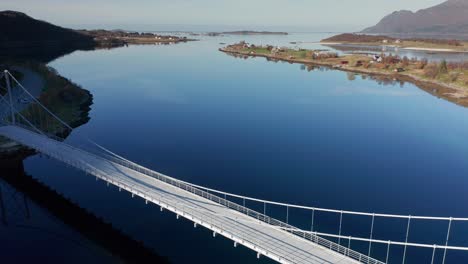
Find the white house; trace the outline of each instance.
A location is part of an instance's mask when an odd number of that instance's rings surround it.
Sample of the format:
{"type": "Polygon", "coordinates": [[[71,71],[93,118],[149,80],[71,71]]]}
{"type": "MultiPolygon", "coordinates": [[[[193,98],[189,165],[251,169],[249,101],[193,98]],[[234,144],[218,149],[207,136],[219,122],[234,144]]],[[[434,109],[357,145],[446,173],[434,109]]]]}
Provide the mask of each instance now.
{"type": "Polygon", "coordinates": [[[379,63],[383,61],[382,57],[378,55],[373,55],[372,59],[377,62],[379,62],[379,63]]]}

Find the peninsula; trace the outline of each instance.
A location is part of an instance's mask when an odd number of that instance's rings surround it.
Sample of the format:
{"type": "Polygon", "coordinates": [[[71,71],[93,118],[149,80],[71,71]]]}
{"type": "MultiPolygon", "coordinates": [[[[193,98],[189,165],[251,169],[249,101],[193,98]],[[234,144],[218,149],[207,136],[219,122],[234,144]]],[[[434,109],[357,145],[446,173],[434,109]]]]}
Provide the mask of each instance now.
{"type": "Polygon", "coordinates": [[[368,46],[379,46],[396,47],[404,49],[440,52],[468,52],[468,41],[463,41],[452,39],[437,39],[415,38],[408,38],[402,39],[381,35],[372,35],[349,33],[344,33],[321,40],[322,44],[333,46],[334,45],[345,45],[368,46]]]}
{"type": "Polygon", "coordinates": [[[264,57],[271,61],[284,61],[292,63],[298,63],[310,66],[320,66],[332,68],[344,71],[368,75],[400,81],[413,83],[422,89],[429,92],[434,95],[464,106],[468,106],[468,63],[459,63],[443,61],[439,63],[430,62],[413,58],[401,57],[385,54],[372,56],[357,54],[346,55],[340,56],[336,53],[324,51],[300,49],[294,49],[282,47],[276,47],[271,45],[261,46],[241,42],[220,49],[220,51],[236,56],[240,56],[245,58],[252,57],[264,57]]]}

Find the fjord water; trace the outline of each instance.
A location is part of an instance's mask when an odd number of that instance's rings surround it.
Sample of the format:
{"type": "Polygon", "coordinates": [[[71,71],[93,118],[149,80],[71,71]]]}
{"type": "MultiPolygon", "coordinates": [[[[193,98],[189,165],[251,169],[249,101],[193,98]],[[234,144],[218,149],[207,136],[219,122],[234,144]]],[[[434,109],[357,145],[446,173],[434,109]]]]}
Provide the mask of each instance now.
{"type": "MultiPolygon", "coordinates": [[[[262,58],[238,59],[219,52],[220,42],[233,43],[241,38],[232,37],[204,38],[200,41],[168,46],[133,46],[115,49],[73,53],[50,63],[60,74],[91,91],[94,97],[90,122],[76,130],[68,140],[73,141],[85,135],[131,160],[176,178],[238,194],[277,201],[329,208],[384,213],[468,217],[467,197],[468,172],[468,109],[435,97],[410,84],[398,85],[381,85],[374,81],[342,72],[329,70],[305,71],[297,64],[269,62],[262,58]]],[[[240,248],[233,249],[231,242],[219,237],[213,238],[210,233],[174,216],[129,195],[59,163],[36,156],[25,160],[27,173],[43,181],[137,239],[142,241],[175,263],[271,263],[266,258],[256,259],[254,252],[240,248]]],[[[304,35],[241,37],[252,43],[286,44],[299,38],[318,41],[322,36],[304,35]]],[[[411,235],[430,233],[445,244],[446,223],[441,226],[424,226],[411,230],[411,235]]],[[[394,239],[404,240],[406,222],[402,220],[401,225],[380,232],[394,234],[394,239]]],[[[450,241],[466,241],[467,226],[455,226],[456,233],[450,241]]],[[[449,253],[446,259],[452,263],[467,261],[466,255],[449,253]]],[[[409,263],[418,263],[421,252],[409,250],[409,263]]],[[[295,220],[293,210],[290,220],[305,228],[308,224],[300,216],[295,220]]],[[[336,224],[321,222],[325,229],[336,232],[336,224]]],[[[401,262],[401,251],[396,256],[390,263],[401,262]]],[[[430,259],[431,251],[424,251],[423,256],[430,259]]],[[[440,251],[435,258],[441,259],[440,251]]]]}

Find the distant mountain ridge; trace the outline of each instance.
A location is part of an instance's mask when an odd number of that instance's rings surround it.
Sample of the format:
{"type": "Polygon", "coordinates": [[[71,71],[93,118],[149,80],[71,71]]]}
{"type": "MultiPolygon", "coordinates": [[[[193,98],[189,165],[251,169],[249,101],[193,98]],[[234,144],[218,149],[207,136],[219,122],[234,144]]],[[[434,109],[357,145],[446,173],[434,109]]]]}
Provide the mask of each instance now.
{"type": "Polygon", "coordinates": [[[0,11],[0,23],[1,27],[0,34],[0,47],[5,48],[35,47],[40,46],[50,46],[85,47],[90,47],[96,45],[92,37],[82,34],[74,30],[64,28],[42,21],[34,19],[23,13],[14,11],[0,11]]]}
{"type": "Polygon", "coordinates": [[[406,10],[398,11],[384,17],[377,25],[365,29],[361,33],[412,33],[435,34],[468,34],[468,0],[449,0],[436,6],[414,12],[406,10]]]}

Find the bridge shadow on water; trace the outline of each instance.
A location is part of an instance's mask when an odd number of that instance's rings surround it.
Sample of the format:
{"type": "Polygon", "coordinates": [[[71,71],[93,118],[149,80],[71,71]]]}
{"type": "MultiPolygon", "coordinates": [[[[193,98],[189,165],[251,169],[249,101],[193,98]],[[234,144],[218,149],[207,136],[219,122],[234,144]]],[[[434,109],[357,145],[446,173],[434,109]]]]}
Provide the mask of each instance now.
{"type": "MultiPolygon", "coordinates": [[[[53,236],[61,240],[70,241],[74,244],[87,249],[86,251],[96,251],[95,246],[89,245],[88,240],[99,247],[97,255],[108,256],[104,259],[110,259],[109,263],[121,262],[128,263],[170,263],[169,259],[158,255],[154,250],[147,247],[140,241],[135,240],[78,205],[44,184],[28,175],[24,171],[22,158],[0,159],[0,188],[4,191],[0,193],[0,215],[2,228],[22,235],[25,230],[27,235],[34,231],[46,231],[45,237],[53,236]],[[55,230],[48,230],[40,226],[42,222],[32,217],[29,208],[33,206],[38,206],[58,222],[65,225],[85,238],[84,240],[74,235],[60,235],[62,228],[55,230]],[[13,195],[8,195],[7,191],[13,192],[13,195]],[[21,197],[13,200],[6,198],[21,197]],[[15,230],[20,228],[22,231],[15,230]]],[[[52,260],[54,255],[60,255],[63,248],[48,248],[48,252],[42,252],[41,255],[49,255],[46,257],[52,260]]],[[[5,256],[19,256],[25,253],[17,252],[10,252],[5,256]]],[[[15,240],[28,240],[28,238],[16,237],[15,240]]],[[[78,261],[69,258],[73,256],[64,257],[72,262],[78,261]]],[[[97,261],[99,258],[90,258],[97,261]]]]}

